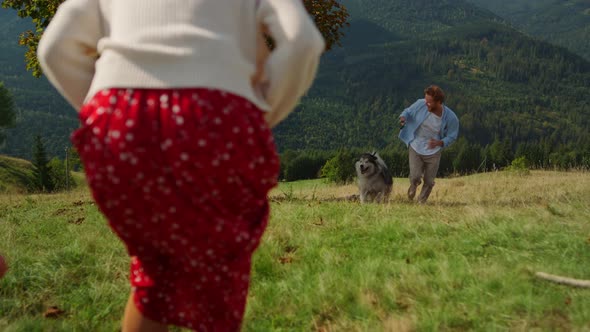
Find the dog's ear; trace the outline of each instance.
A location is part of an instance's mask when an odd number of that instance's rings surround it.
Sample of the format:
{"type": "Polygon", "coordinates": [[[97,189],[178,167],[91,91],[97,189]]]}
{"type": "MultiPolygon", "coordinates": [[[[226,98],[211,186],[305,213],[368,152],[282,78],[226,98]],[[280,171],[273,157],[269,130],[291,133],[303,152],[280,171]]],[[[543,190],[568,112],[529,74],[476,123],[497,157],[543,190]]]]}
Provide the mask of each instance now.
{"type": "Polygon", "coordinates": [[[379,156],[377,151],[373,151],[373,153],[371,154],[374,159],[374,161],[376,161],[382,158],[379,156]]]}
{"type": "Polygon", "coordinates": [[[375,162],[376,162],[378,158],[372,153],[364,153],[361,157],[361,158],[365,158],[374,163],[375,162]]]}
{"type": "Polygon", "coordinates": [[[371,160],[369,161],[373,161],[375,160],[373,155],[370,153],[364,153],[360,156],[359,160],[366,159],[371,160]]]}

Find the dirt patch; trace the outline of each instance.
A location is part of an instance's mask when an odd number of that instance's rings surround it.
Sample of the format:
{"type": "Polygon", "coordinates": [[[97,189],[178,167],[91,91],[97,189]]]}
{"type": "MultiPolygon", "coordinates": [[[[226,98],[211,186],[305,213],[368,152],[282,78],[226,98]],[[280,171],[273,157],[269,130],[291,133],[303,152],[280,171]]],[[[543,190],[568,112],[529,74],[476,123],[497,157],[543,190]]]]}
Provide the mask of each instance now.
{"type": "Polygon", "coordinates": [[[53,307],[50,307],[45,311],[43,315],[45,318],[56,319],[61,317],[65,315],[65,311],[64,311],[60,309],[56,306],[51,306],[53,307]]]}
{"type": "Polygon", "coordinates": [[[536,321],[532,323],[532,326],[553,331],[571,331],[572,329],[570,320],[567,314],[560,309],[554,309],[545,311],[543,317],[536,321]]]}
{"type": "Polygon", "coordinates": [[[84,217],[79,217],[79,218],[72,220],[68,221],[68,223],[72,224],[79,225],[83,223],[85,219],[84,217]]]}
{"type": "Polygon", "coordinates": [[[61,208],[57,210],[52,214],[55,216],[65,215],[66,214],[68,210],[64,208],[61,208]]]}

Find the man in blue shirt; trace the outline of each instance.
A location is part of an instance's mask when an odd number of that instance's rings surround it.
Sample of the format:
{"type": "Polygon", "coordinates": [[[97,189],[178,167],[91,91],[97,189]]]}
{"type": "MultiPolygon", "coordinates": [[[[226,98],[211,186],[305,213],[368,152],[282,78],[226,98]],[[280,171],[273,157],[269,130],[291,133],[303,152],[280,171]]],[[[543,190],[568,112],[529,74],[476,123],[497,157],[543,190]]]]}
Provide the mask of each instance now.
{"type": "Polygon", "coordinates": [[[457,138],[459,130],[459,120],[453,111],[444,104],[445,95],[442,89],[434,84],[424,90],[425,98],[417,101],[403,111],[399,118],[401,129],[399,137],[409,148],[410,186],[407,193],[410,200],[414,199],[418,185],[420,185],[423,176],[424,184],[418,198],[418,203],[426,203],[434,185],[440,162],[442,149],[452,144],[457,138]]]}

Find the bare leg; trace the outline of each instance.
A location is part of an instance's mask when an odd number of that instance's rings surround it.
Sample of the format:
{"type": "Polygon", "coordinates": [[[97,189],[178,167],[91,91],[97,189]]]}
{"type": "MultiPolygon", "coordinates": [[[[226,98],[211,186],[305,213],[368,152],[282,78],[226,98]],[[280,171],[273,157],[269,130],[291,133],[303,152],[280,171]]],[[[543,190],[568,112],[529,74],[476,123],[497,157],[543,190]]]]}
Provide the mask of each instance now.
{"type": "Polygon", "coordinates": [[[125,313],[123,319],[123,323],[122,332],[167,332],[168,330],[167,325],[161,324],[157,322],[151,320],[145,317],[139,312],[134,303],[133,298],[133,293],[131,293],[129,298],[125,309],[125,313]]]}

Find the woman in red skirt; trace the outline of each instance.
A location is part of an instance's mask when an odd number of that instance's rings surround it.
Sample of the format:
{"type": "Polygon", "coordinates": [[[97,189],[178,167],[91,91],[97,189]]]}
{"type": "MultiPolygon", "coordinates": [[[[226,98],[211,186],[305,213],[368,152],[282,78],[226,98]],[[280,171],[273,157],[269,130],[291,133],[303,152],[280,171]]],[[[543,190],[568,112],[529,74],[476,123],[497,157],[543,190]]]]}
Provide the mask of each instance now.
{"type": "Polygon", "coordinates": [[[285,118],[312,83],[324,45],[323,40],[299,0],[195,0],[191,1],[131,0],[65,0],[40,41],[38,56],[43,69],[49,80],[80,113],[81,127],[71,137],[82,159],[93,196],[114,231],[125,244],[131,259],[130,279],[132,290],[123,320],[123,331],[165,331],[169,324],[200,331],[236,331],[240,329],[248,292],[252,256],[266,227],[269,211],[267,192],[276,185],[279,163],[270,128],[285,118]],[[274,39],[276,47],[269,55],[260,34],[261,26],[274,39]]]}

